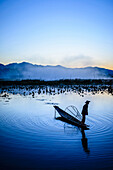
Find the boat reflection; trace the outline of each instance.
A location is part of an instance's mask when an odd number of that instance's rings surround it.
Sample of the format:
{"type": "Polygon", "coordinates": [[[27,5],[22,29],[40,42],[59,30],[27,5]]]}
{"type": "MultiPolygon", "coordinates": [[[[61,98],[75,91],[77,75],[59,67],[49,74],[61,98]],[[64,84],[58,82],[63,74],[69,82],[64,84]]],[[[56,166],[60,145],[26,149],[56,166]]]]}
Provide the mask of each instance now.
{"type": "MultiPolygon", "coordinates": [[[[88,140],[85,134],[85,130],[78,127],[74,126],[74,132],[76,132],[75,130],[76,128],[77,132],[82,132],[81,133],[82,135],[82,139],[81,139],[83,150],[88,154],[90,154],[90,151],[88,147],[88,140]]],[[[75,124],[71,123],[69,123],[71,122],[67,120],[62,117],[57,117],[54,119],[59,120],[65,123],[67,123],[73,125],[75,124]]],[[[66,133],[66,127],[69,128],[67,127],[69,126],[65,126],[65,125],[64,123],[64,127],[66,133]]]]}

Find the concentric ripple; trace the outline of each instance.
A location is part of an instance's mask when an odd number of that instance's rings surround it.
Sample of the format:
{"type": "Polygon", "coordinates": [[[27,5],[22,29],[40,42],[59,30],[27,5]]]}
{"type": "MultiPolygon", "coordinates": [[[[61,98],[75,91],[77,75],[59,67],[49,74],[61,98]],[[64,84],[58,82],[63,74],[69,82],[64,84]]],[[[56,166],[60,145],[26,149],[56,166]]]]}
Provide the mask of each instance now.
{"type": "MultiPolygon", "coordinates": [[[[113,115],[111,102],[112,98],[107,95],[105,99],[103,96],[94,96],[96,97],[89,96],[89,99],[92,100],[91,104],[89,108],[89,114],[86,119],[86,124],[90,125],[90,130],[85,131],[75,126],[70,125],[63,121],[54,118],[54,109],[52,104],[47,104],[50,100],[49,96],[45,96],[45,100],[36,100],[36,98],[24,97],[16,95],[16,97],[12,95],[12,99],[8,103],[8,105],[4,105],[4,100],[2,99],[0,103],[1,110],[0,117],[0,151],[1,149],[0,157],[3,163],[3,168],[7,162],[7,168],[12,167],[14,160],[16,165],[13,167],[28,168],[37,168],[39,167],[44,170],[47,165],[49,168],[48,161],[54,170],[54,166],[63,167],[68,169],[83,168],[83,165],[79,162],[83,161],[86,167],[90,169],[95,166],[94,162],[98,163],[98,167],[105,168],[112,167],[113,149],[113,115]],[[102,97],[104,104],[105,108],[103,108],[103,104],[100,102],[102,97]],[[68,167],[68,161],[70,161],[70,167],[68,167]],[[21,158],[21,166],[19,163],[21,158]],[[27,160],[28,164],[24,164],[27,160]],[[42,166],[42,161],[44,163],[42,166]],[[91,163],[89,166],[89,162],[91,163]]],[[[76,106],[81,107],[85,100],[79,96],[75,94],[68,94],[67,97],[63,98],[63,95],[54,97],[52,103],[62,104],[60,107],[64,109],[71,101],[72,105],[76,100],[76,106]]]]}

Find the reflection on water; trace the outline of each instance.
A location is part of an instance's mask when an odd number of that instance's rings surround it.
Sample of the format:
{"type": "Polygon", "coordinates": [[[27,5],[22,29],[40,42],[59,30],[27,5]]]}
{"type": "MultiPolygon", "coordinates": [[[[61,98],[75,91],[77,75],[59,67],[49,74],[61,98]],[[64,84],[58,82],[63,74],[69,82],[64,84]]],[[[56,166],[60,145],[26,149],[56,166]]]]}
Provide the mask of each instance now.
{"type": "Polygon", "coordinates": [[[88,139],[86,137],[85,132],[82,128],[81,130],[82,136],[81,142],[82,140],[82,145],[85,152],[89,154],[90,152],[90,150],[88,148],[88,139]]]}
{"type": "MultiPolygon", "coordinates": [[[[72,127],[68,126],[64,124],[64,132],[67,133],[67,131],[69,135],[69,131],[71,127],[71,132],[70,130],[71,134],[72,134],[72,131],[75,136],[77,131],[77,135],[80,131],[82,135],[82,139],[81,140],[84,151],[88,154],[90,153],[90,151],[88,147],[88,139],[87,139],[85,134],[85,130],[80,128],[76,126],[73,127],[72,125],[72,127]],[[74,133],[73,131],[74,129],[74,133]]],[[[56,120],[59,120],[66,123],[74,125],[75,124],[61,117],[55,117],[56,120]]]]}
{"type": "Polygon", "coordinates": [[[83,87],[76,87],[78,86],[66,88],[66,87],[59,88],[61,87],[56,88],[44,87],[39,89],[35,88],[27,89],[25,87],[21,88],[17,87],[13,89],[12,87],[5,89],[0,89],[1,94],[0,101],[0,162],[1,168],[6,169],[74,169],[108,169],[113,168],[113,111],[112,106],[113,100],[112,91],[108,90],[110,88],[108,87],[100,89],[100,87],[95,87],[95,91],[88,87],[83,93],[83,87]],[[57,115],[57,119],[54,119],[54,110],[53,105],[56,104],[60,106],[63,110],[69,105],[75,105],[81,113],[83,105],[86,100],[90,100],[91,102],[89,105],[89,114],[86,118],[86,124],[90,125],[90,129],[85,131],[79,128],[64,121],[57,115]]]}

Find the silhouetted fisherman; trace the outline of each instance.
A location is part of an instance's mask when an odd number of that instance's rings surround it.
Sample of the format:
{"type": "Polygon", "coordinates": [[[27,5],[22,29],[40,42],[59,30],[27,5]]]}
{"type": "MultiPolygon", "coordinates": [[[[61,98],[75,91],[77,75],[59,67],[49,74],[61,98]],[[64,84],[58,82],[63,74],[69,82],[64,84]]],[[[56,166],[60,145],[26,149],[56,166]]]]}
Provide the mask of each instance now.
{"type": "Polygon", "coordinates": [[[85,103],[85,105],[83,107],[81,115],[82,113],[82,119],[81,123],[84,124],[85,124],[85,116],[88,115],[88,105],[90,101],[87,100],[85,103]]]}

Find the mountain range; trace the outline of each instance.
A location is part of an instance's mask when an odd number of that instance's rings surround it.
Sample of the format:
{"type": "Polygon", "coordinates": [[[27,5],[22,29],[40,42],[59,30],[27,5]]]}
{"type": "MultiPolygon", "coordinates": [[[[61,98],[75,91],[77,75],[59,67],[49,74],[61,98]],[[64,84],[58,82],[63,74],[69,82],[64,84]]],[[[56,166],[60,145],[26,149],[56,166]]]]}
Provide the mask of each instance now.
{"type": "Polygon", "coordinates": [[[70,79],[102,79],[113,78],[113,70],[106,69],[104,68],[94,67],[76,68],[67,68],[60,65],[53,66],[49,65],[46,66],[33,64],[27,62],[23,62],[21,63],[13,63],[6,65],[0,64],[0,79],[3,80],[23,80],[30,79],[34,80],[35,79],[48,81],[51,80],[70,79]]]}

